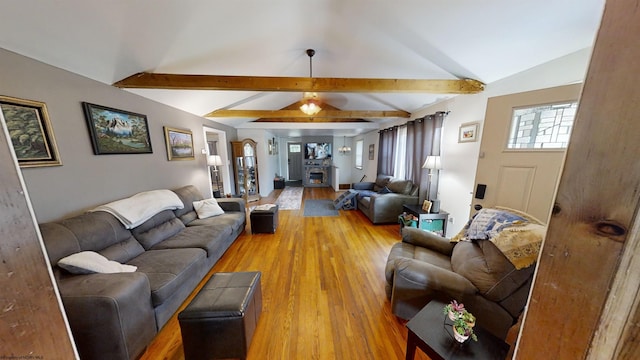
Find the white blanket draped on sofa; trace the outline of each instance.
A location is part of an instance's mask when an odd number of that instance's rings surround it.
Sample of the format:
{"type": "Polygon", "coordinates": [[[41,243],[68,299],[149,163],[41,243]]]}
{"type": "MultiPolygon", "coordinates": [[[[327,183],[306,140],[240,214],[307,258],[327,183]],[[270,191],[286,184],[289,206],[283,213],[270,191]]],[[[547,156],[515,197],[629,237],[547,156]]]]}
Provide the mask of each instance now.
{"type": "Polygon", "coordinates": [[[178,196],[173,191],[164,189],[162,190],[156,190],[141,192],[130,197],[105,204],[97,207],[88,212],[102,211],[110,213],[118,219],[128,230],[136,227],[160,212],[166,210],[182,209],[184,205],[178,196]]]}

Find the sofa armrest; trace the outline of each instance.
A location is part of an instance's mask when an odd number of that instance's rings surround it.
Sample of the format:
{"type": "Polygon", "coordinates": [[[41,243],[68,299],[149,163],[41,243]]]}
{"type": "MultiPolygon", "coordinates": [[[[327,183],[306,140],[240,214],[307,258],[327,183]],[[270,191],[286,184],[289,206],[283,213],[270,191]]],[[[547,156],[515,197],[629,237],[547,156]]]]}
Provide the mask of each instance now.
{"type": "Polygon", "coordinates": [[[353,183],[352,185],[352,189],[357,190],[373,190],[375,182],[360,182],[358,183],[353,183]]]}
{"type": "Polygon", "coordinates": [[[62,276],[58,281],[59,287],[65,311],[81,358],[85,359],[115,359],[136,358],[152,340],[157,332],[154,309],[151,302],[151,294],[149,282],[145,274],[137,272],[131,273],[101,274],[62,276]]]}
{"type": "Polygon", "coordinates": [[[451,243],[449,239],[440,236],[432,232],[410,227],[404,227],[402,230],[402,240],[403,242],[412,244],[416,246],[427,248],[445,255],[451,256],[455,243],[451,243]]]}
{"type": "Polygon", "coordinates": [[[401,258],[396,260],[395,264],[394,283],[394,291],[399,288],[410,288],[428,290],[460,299],[465,295],[477,294],[478,290],[468,279],[454,272],[423,261],[406,258],[401,258]]]}
{"type": "Polygon", "coordinates": [[[241,212],[245,211],[245,204],[244,199],[240,198],[220,198],[216,199],[221,208],[225,211],[232,211],[241,212]]]}

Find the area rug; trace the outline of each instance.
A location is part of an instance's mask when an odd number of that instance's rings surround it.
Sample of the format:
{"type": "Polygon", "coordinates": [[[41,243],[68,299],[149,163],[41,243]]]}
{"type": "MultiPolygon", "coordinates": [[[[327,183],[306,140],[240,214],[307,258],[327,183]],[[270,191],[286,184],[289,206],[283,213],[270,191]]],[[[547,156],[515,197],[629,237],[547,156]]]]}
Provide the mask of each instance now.
{"type": "Polygon", "coordinates": [[[296,210],[300,209],[304,188],[302,187],[292,187],[286,186],[282,191],[275,203],[279,206],[279,210],[296,210]]]}
{"type": "Polygon", "coordinates": [[[309,199],[304,201],[304,217],[313,217],[334,216],[338,216],[339,214],[338,210],[335,209],[333,200],[323,199],[319,200],[309,199]]]}

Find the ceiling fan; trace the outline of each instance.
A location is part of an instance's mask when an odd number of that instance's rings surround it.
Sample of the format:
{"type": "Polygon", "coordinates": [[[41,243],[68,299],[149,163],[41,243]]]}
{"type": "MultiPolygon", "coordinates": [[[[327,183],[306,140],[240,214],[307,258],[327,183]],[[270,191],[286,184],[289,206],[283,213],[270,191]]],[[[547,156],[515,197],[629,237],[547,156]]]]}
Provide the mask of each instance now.
{"type": "Polygon", "coordinates": [[[305,50],[310,60],[310,77],[272,77],[250,76],[202,75],[173,74],[141,72],[112,84],[120,88],[160,89],[177,90],[215,90],[238,91],[303,92],[303,100],[279,110],[237,110],[221,109],[205,114],[204,117],[236,117],[259,118],[255,121],[287,121],[304,122],[313,121],[336,122],[352,122],[356,119],[371,118],[409,118],[410,112],[395,110],[372,111],[364,110],[341,110],[320,101],[316,93],[329,92],[393,93],[471,94],[479,93],[484,90],[484,84],[478,80],[470,79],[448,80],[418,79],[337,78],[312,78],[312,58],[315,52],[312,48],[305,50]],[[311,104],[320,110],[306,113],[303,109],[304,105],[311,108],[311,104]]]}

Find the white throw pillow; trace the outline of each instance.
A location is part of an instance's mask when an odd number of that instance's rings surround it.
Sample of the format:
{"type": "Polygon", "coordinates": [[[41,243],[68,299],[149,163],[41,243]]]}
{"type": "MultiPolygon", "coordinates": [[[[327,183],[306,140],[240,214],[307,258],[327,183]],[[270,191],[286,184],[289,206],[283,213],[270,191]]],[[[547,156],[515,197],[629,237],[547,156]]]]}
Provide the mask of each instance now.
{"type": "Polygon", "coordinates": [[[59,260],[58,262],[58,266],[74,274],[110,273],[129,272],[134,272],[138,269],[136,266],[121,264],[115,261],[108,260],[107,258],[93,251],[83,251],[68,256],[59,260]]]}
{"type": "Polygon", "coordinates": [[[192,202],[199,219],[202,219],[223,214],[224,214],[224,210],[220,207],[215,198],[209,198],[211,199],[206,199],[198,201],[192,202]]]}

